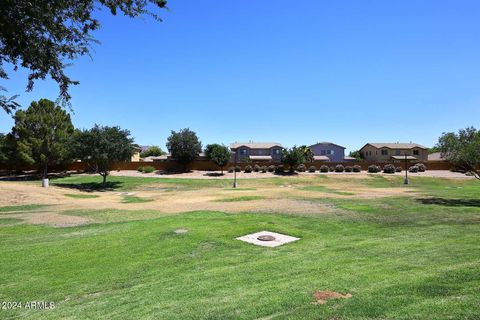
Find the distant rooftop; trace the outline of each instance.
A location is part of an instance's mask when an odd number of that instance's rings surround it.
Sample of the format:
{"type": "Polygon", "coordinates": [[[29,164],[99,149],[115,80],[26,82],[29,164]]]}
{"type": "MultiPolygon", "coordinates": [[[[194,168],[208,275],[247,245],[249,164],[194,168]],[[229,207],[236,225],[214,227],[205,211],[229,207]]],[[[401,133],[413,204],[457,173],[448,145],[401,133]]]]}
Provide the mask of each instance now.
{"type": "Polygon", "coordinates": [[[410,149],[414,148],[429,149],[424,146],[415,143],[409,142],[411,143],[402,143],[399,142],[395,143],[366,143],[373,146],[376,148],[381,148],[400,149],[410,149]]]}
{"type": "Polygon", "coordinates": [[[324,141],[320,141],[322,142],[318,142],[310,146],[311,147],[317,145],[333,145],[346,149],[346,148],[340,145],[330,142],[324,141]]]}
{"type": "Polygon", "coordinates": [[[281,147],[283,146],[279,143],[275,142],[255,142],[252,141],[248,142],[236,142],[231,144],[230,147],[232,149],[236,149],[243,146],[252,149],[268,149],[274,147],[281,147]]]}

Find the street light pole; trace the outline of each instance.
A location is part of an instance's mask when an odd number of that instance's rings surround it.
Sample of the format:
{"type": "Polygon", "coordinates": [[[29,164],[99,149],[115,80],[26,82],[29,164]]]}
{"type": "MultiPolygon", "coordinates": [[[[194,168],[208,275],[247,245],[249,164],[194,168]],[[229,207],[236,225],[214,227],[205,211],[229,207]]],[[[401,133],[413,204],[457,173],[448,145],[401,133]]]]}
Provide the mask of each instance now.
{"type": "Polygon", "coordinates": [[[233,188],[236,188],[237,186],[236,170],[237,164],[237,150],[235,150],[234,163],[234,177],[233,188]]]}
{"type": "Polygon", "coordinates": [[[407,159],[407,155],[405,152],[405,177],[404,184],[407,185],[409,184],[408,175],[408,168],[407,159]]]}

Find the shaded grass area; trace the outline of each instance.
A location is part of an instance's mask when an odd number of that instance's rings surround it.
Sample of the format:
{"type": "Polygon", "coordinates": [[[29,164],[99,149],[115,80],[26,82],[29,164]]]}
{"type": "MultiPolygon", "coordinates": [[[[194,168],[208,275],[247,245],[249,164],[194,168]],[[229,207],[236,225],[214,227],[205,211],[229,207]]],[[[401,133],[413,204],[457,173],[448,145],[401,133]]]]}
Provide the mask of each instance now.
{"type": "Polygon", "coordinates": [[[65,194],[65,196],[76,199],[87,199],[98,198],[99,196],[100,195],[86,194],[65,194]]]}
{"type": "MultiPolygon", "coordinates": [[[[74,228],[51,228],[39,226],[19,225],[3,228],[0,234],[0,269],[0,299],[5,300],[51,300],[56,302],[56,309],[47,311],[21,310],[2,310],[3,318],[50,319],[67,318],[79,313],[84,318],[121,319],[135,311],[135,318],[181,319],[252,319],[273,316],[277,319],[427,319],[458,318],[474,319],[480,315],[478,308],[480,254],[476,240],[480,225],[435,224],[416,227],[401,225],[381,226],[374,223],[319,217],[300,217],[269,214],[227,214],[219,212],[192,212],[152,220],[88,225],[74,228]],[[239,236],[260,230],[269,230],[302,238],[297,242],[273,249],[254,246],[234,239],[239,236]],[[324,305],[312,305],[315,290],[331,290],[354,295],[351,299],[331,301],[324,305]],[[187,228],[189,233],[178,235],[173,232],[178,228],[187,228]]],[[[473,217],[478,211],[468,213],[473,217]]],[[[112,209],[105,216],[114,214],[112,209]]]]}
{"type": "Polygon", "coordinates": [[[153,199],[143,198],[135,196],[128,196],[128,195],[123,197],[122,203],[142,203],[149,202],[153,201],[153,199]]]}
{"type": "Polygon", "coordinates": [[[234,197],[226,198],[215,200],[217,202],[229,202],[246,201],[251,201],[265,199],[265,197],[261,196],[241,196],[239,197],[234,197]]]}
{"type": "Polygon", "coordinates": [[[22,220],[21,219],[13,218],[1,218],[0,221],[0,225],[6,225],[22,222],[22,220]]]}
{"type": "Polygon", "coordinates": [[[0,207],[0,214],[5,213],[17,212],[18,210],[19,212],[26,211],[33,211],[47,207],[47,205],[31,204],[27,204],[29,205],[22,205],[8,206],[0,207]]]}

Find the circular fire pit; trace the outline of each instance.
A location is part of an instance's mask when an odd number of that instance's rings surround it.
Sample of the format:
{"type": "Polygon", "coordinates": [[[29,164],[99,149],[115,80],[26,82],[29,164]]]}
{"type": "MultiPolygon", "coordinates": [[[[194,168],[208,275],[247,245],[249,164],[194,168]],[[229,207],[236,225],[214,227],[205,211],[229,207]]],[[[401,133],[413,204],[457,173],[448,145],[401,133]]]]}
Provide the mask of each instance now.
{"type": "Polygon", "coordinates": [[[275,239],[275,237],[270,235],[261,235],[257,237],[257,240],[264,241],[274,241],[275,239]]]}

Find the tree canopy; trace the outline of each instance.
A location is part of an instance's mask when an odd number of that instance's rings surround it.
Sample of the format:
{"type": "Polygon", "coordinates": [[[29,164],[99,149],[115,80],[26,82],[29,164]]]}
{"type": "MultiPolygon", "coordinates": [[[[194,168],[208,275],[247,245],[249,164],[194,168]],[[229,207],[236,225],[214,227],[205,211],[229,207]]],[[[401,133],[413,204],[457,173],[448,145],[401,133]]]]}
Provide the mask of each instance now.
{"type": "Polygon", "coordinates": [[[360,150],[354,150],[349,153],[349,156],[355,158],[357,160],[362,160],[363,158],[362,154],[361,154],[360,150]]]}
{"type": "Polygon", "coordinates": [[[16,153],[20,160],[28,164],[38,164],[43,170],[43,177],[47,179],[48,173],[48,166],[58,164],[70,160],[69,155],[69,144],[70,138],[74,131],[70,116],[64,109],[47,99],[42,99],[37,102],[33,102],[25,111],[21,110],[17,111],[14,116],[15,124],[12,130],[12,135],[16,142],[16,153]]]}
{"type": "Polygon", "coordinates": [[[158,146],[154,145],[149,147],[143,152],[141,152],[140,157],[144,158],[152,156],[160,156],[165,154],[165,152],[158,146]]]}
{"type": "Polygon", "coordinates": [[[230,149],[224,145],[216,144],[208,144],[205,149],[205,153],[208,159],[219,166],[221,170],[222,175],[223,173],[223,168],[231,161],[232,155],[230,149]]]}
{"type": "MultiPolygon", "coordinates": [[[[0,7],[0,78],[8,79],[8,74],[2,66],[6,63],[13,65],[15,72],[20,66],[29,70],[27,86],[27,91],[32,91],[35,79],[44,79],[49,75],[59,86],[61,99],[66,102],[70,101],[69,86],[78,84],[78,81],[72,80],[64,71],[69,64],[80,56],[91,54],[92,44],[97,42],[91,34],[101,26],[99,20],[93,17],[94,11],[105,7],[114,15],[121,13],[129,17],[150,16],[157,20],[161,20],[157,12],[158,8],[166,8],[166,0],[53,0],[2,0],[0,7]]],[[[17,106],[11,98],[0,95],[0,107],[9,112],[17,106]]]]}
{"type": "Polygon", "coordinates": [[[103,177],[103,186],[106,186],[106,179],[114,162],[130,161],[134,151],[133,146],[133,140],[130,136],[130,130],[124,130],[117,126],[113,127],[95,125],[92,129],[88,130],[78,131],[75,135],[74,141],[72,144],[72,151],[76,158],[86,162],[93,171],[99,174],[103,177]]]}
{"type": "Polygon", "coordinates": [[[450,132],[442,134],[436,147],[440,150],[442,157],[458,168],[474,175],[478,179],[480,179],[480,132],[473,127],[467,127],[467,128],[459,130],[458,133],[450,132]]]}
{"type": "Polygon", "coordinates": [[[202,145],[197,136],[196,133],[187,128],[186,128],[176,132],[171,130],[171,134],[167,140],[167,146],[168,150],[171,154],[172,158],[178,162],[179,164],[183,165],[185,170],[188,163],[189,163],[196,159],[202,150],[202,145]]]}
{"type": "Polygon", "coordinates": [[[297,166],[304,163],[305,161],[305,154],[304,150],[295,146],[290,149],[285,149],[282,151],[281,162],[285,165],[289,166],[289,170],[290,172],[294,172],[297,166]]]}
{"type": "Polygon", "coordinates": [[[310,147],[306,146],[307,145],[303,145],[299,147],[298,147],[304,154],[305,161],[310,163],[314,161],[314,154],[310,147]]]}

